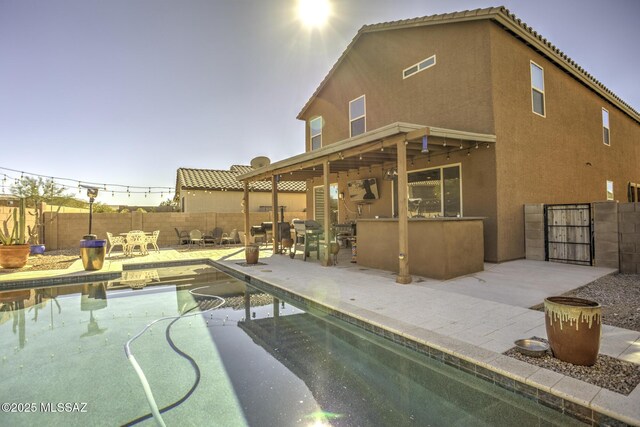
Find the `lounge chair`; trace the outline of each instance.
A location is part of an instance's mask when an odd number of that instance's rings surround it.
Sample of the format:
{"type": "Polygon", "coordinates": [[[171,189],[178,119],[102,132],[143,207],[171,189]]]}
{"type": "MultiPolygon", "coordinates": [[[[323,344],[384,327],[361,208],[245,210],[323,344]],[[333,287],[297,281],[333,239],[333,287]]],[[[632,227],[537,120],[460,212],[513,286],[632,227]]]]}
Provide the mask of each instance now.
{"type": "Polygon", "coordinates": [[[107,251],[107,256],[110,256],[110,253],[114,246],[121,246],[121,247],[124,253],[124,247],[126,243],[125,238],[124,236],[113,236],[113,234],[109,232],[107,232],[107,238],[109,246],[108,253],[107,251]]]}

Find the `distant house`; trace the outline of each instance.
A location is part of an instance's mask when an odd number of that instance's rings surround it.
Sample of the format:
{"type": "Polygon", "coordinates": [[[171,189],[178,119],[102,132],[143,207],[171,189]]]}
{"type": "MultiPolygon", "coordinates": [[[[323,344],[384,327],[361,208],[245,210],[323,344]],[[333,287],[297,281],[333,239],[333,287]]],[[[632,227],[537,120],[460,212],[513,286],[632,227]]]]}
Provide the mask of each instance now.
{"type": "Polygon", "coordinates": [[[18,205],[19,197],[17,197],[13,195],[4,194],[0,194],[0,206],[16,207],[18,205]]]}
{"type": "MultiPolygon", "coordinates": [[[[379,218],[382,225],[397,217],[405,231],[405,216],[413,222],[462,219],[469,217],[484,218],[484,259],[495,263],[525,257],[525,227],[523,211],[524,204],[561,204],[612,200],[637,201],[640,194],[640,114],[551,43],[504,8],[498,7],[423,17],[363,26],[297,116],[306,123],[305,152],[242,175],[238,179],[250,183],[277,175],[290,179],[306,179],[308,189],[307,216],[323,220],[327,213],[325,200],[338,207],[329,222],[355,221],[366,223],[379,218]],[[370,200],[354,197],[354,191],[366,179],[377,179],[376,196],[370,200]]],[[[401,254],[400,270],[407,261],[407,239],[378,239],[378,246],[384,243],[401,254]]],[[[434,245],[432,237],[424,235],[423,246],[434,245]]],[[[358,224],[358,240],[366,240],[363,229],[358,224]]],[[[465,248],[457,248],[459,257],[465,258],[465,248]]],[[[368,249],[358,243],[358,256],[368,249]]],[[[391,235],[405,235],[404,231],[394,231],[391,235]]]]}
{"type": "MultiPolygon", "coordinates": [[[[212,212],[229,213],[242,211],[242,201],[244,188],[242,183],[236,179],[238,175],[252,171],[251,166],[239,165],[234,165],[228,170],[222,170],[183,168],[177,170],[175,197],[182,212],[212,212]]],[[[306,183],[302,181],[286,181],[278,184],[279,197],[278,204],[290,212],[301,212],[305,210],[306,204],[306,183]]],[[[253,193],[250,201],[249,212],[271,211],[271,181],[257,181],[249,184],[249,191],[253,193]]]]}

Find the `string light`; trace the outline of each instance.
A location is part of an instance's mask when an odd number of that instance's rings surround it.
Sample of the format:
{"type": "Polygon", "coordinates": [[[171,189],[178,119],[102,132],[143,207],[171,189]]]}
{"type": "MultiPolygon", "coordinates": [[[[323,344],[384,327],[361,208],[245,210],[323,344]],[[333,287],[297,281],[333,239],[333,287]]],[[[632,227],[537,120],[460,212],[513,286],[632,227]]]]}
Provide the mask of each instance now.
{"type": "Polygon", "coordinates": [[[114,198],[116,194],[131,194],[161,194],[168,191],[174,191],[173,187],[154,186],[150,187],[136,186],[129,186],[121,184],[116,184],[92,182],[69,178],[59,177],[16,170],[10,168],[0,167],[0,170],[5,171],[14,172],[20,176],[11,176],[3,172],[3,188],[6,183],[7,179],[12,179],[17,186],[23,178],[41,178],[51,181],[59,187],[66,190],[72,190],[76,187],[81,194],[83,186],[89,186],[101,188],[106,192],[111,191],[114,198]]]}
{"type": "Polygon", "coordinates": [[[479,144],[480,143],[476,142],[475,147],[477,150],[479,148],[479,144]]]}

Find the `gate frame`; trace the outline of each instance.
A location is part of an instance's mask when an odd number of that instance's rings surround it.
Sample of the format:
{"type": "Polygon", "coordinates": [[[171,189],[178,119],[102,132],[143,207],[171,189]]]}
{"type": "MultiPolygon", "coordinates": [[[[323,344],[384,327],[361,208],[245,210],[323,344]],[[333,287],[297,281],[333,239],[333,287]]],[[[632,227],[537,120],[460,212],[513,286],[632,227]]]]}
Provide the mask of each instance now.
{"type": "MultiPolygon", "coordinates": [[[[554,261],[577,265],[587,265],[583,263],[589,262],[589,267],[594,265],[595,248],[594,233],[594,226],[593,203],[564,203],[562,204],[543,204],[543,211],[544,233],[544,241],[545,261],[554,261]],[[549,242],[548,208],[563,206],[581,206],[579,205],[588,206],[588,226],[578,225],[564,225],[561,227],[589,228],[589,243],[567,242],[549,242]],[[587,261],[573,259],[553,258],[549,259],[549,243],[556,243],[574,245],[589,245],[589,260],[587,261]]],[[[584,208],[579,209],[570,209],[573,210],[583,210],[584,208]]]]}

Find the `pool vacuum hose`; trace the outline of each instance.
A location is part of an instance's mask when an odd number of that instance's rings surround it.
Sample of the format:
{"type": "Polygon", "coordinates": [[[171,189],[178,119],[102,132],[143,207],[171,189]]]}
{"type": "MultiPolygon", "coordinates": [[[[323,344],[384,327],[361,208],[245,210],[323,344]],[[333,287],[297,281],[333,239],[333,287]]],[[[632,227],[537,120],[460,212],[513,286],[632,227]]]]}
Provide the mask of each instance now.
{"type": "MultiPolygon", "coordinates": [[[[191,295],[217,299],[221,302],[214,307],[208,309],[204,311],[189,313],[193,309],[197,308],[197,305],[179,316],[168,316],[157,319],[148,324],[138,333],[126,342],[124,346],[124,350],[128,360],[133,367],[141,383],[152,414],[158,426],[166,427],[160,411],[155,400],[150,386],[142,369],[135,358],[130,347],[132,342],[145,333],[150,327],[159,322],[167,320],[175,320],[170,325],[183,318],[204,314],[208,312],[216,309],[222,306],[226,302],[223,298],[218,296],[196,293],[195,291],[208,287],[204,286],[189,291],[191,295]]],[[[192,359],[187,356],[192,364],[196,363],[192,359]]],[[[130,425],[138,421],[143,421],[140,419],[128,424],[130,425]]],[[[178,352],[185,356],[186,354],[178,352]]]]}

